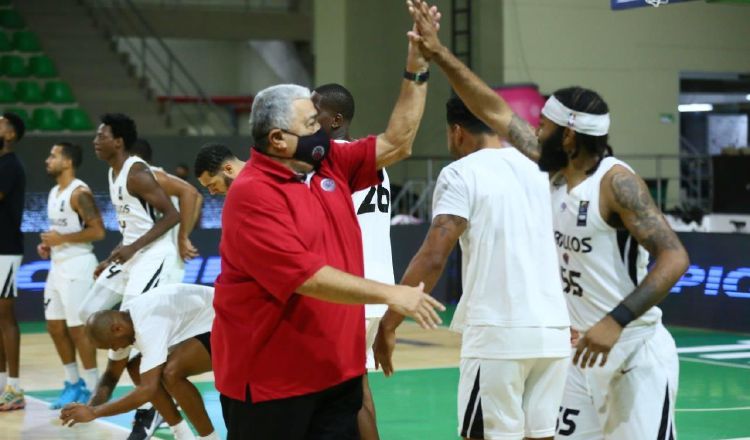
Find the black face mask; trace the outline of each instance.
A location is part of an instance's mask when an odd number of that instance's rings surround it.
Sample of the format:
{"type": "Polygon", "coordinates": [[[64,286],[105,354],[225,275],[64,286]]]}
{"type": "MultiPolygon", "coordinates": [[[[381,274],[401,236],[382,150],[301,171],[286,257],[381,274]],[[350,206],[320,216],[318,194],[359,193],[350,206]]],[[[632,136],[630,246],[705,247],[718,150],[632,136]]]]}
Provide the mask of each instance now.
{"type": "Polygon", "coordinates": [[[327,155],[330,148],[330,138],[323,128],[321,128],[313,134],[301,136],[285,130],[281,130],[286,133],[297,137],[298,141],[297,148],[293,156],[294,159],[313,165],[317,168],[327,155]]]}
{"type": "Polygon", "coordinates": [[[558,127],[554,133],[541,144],[541,153],[538,162],[539,169],[545,172],[556,172],[567,166],[569,159],[567,154],[563,148],[563,129],[558,127]]]}

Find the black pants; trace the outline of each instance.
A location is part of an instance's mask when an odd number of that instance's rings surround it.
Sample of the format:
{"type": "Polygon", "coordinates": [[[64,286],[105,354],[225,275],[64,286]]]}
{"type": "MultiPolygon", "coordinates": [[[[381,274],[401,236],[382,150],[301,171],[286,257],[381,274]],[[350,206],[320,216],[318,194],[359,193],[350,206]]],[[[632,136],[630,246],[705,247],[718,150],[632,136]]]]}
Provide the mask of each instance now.
{"type": "Polygon", "coordinates": [[[357,414],[362,405],[362,378],[358,377],[316,393],[288,398],[257,403],[252,403],[248,392],[248,399],[243,402],[221,395],[220,400],[229,440],[261,439],[266,440],[358,440],[357,414]]]}

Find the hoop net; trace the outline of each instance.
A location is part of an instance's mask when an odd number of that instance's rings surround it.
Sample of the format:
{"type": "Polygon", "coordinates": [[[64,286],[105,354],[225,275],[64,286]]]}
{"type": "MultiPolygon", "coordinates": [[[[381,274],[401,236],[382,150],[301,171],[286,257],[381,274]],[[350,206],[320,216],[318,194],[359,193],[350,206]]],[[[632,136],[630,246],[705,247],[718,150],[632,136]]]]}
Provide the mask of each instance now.
{"type": "Polygon", "coordinates": [[[667,4],[669,0],[645,0],[645,2],[655,7],[658,7],[663,4],[667,4]]]}

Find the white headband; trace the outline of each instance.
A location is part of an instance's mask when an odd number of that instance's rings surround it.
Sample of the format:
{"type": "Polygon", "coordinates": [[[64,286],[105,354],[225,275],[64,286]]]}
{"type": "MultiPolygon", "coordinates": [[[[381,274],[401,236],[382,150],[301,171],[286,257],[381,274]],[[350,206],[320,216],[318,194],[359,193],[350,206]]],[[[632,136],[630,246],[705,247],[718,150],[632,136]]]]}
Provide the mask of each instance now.
{"type": "Polygon", "coordinates": [[[609,114],[598,115],[575,111],[568,108],[552,95],[546,102],[541,112],[546,117],[558,125],[570,128],[579,133],[596,136],[602,136],[608,134],[610,123],[610,118],[609,114]]]}

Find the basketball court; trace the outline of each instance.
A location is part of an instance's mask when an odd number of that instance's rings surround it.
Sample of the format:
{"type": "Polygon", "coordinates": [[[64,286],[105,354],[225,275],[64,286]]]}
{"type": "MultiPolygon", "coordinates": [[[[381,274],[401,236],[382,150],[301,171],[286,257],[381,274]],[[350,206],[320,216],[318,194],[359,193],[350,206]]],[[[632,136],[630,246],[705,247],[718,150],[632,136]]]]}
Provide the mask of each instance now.
{"type": "MultiPolygon", "coordinates": [[[[460,337],[444,328],[429,333],[408,322],[401,328],[394,362],[398,372],[388,379],[378,372],[372,373],[370,378],[376,404],[379,429],[383,439],[411,439],[456,440],[456,398],[460,337]]],[[[722,332],[673,327],[671,331],[677,342],[680,359],[680,384],[677,407],[677,423],[679,438],[683,440],[730,440],[750,439],[750,395],[747,391],[750,384],[750,334],[722,332]]],[[[126,439],[129,432],[133,414],[125,414],[70,428],[62,427],[57,419],[58,411],[49,410],[47,405],[59,395],[60,373],[54,348],[41,323],[30,323],[23,326],[22,342],[25,354],[22,359],[23,380],[27,385],[27,410],[0,414],[0,440],[29,439],[126,439]]],[[[192,378],[202,393],[209,414],[221,437],[225,435],[218,394],[213,385],[213,375],[208,374],[192,378]]],[[[128,392],[132,385],[124,376],[114,396],[128,392]]],[[[163,428],[156,433],[157,438],[172,439],[169,429],[163,428]]],[[[99,354],[99,366],[105,366],[106,355],[102,350],[99,354]]]]}

